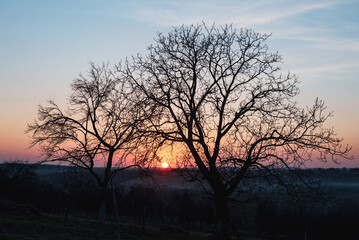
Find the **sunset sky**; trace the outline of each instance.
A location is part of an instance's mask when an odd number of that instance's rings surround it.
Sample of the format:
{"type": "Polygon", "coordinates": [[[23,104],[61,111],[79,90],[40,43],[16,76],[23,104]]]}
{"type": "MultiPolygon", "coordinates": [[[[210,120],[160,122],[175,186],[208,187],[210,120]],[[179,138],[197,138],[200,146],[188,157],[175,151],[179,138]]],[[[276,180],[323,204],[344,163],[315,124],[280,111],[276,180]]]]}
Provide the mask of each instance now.
{"type": "Polygon", "coordinates": [[[344,143],[354,146],[352,152],[356,160],[350,161],[343,161],[341,165],[312,163],[307,166],[335,167],[359,167],[359,0],[291,1],[279,0],[203,1],[189,0],[133,1],[107,0],[63,0],[59,1],[43,0],[0,0],[0,161],[13,160],[18,159],[36,161],[39,154],[35,149],[28,150],[29,138],[24,133],[27,124],[36,118],[38,104],[43,104],[49,99],[53,99],[62,106],[66,106],[66,100],[70,93],[69,84],[79,73],[85,73],[89,68],[89,62],[100,63],[107,60],[112,64],[138,53],[144,53],[148,45],[152,43],[157,32],[167,32],[174,26],[202,23],[219,25],[232,23],[237,28],[251,28],[258,32],[273,34],[268,43],[271,51],[277,51],[283,55],[283,72],[291,71],[299,77],[301,92],[297,99],[301,106],[309,105],[318,97],[326,102],[329,111],[333,111],[335,116],[328,121],[328,127],[333,126],[338,135],[344,138],[344,143]]]}

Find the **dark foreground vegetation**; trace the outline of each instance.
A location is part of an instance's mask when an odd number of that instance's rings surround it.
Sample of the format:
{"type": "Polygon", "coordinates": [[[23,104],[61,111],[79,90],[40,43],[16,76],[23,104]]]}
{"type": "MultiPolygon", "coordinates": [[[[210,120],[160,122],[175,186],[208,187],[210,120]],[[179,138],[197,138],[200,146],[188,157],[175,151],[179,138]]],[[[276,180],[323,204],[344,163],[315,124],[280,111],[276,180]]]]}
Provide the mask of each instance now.
{"type": "MultiPolygon", "coordinates": [[[[102,227],[99,226],[96,219],[73,217],[65,220],[62,216],[58,215],[48,214],[43,213],[35,215],[16,211],[18,212],[7,215],[8,214],[1,213],[0,217],[0,239],[5,240],[52,239],[51,240],[73,239],[82,240],[82,239],[91,240],[104,239],[102,240],[112,239],[116,239],[115,226],[113,222],[108,222],[102,227]]],[[[173,228],[146,228],[146,233],[145,235],[137,224],[122,223],[120,229],[122,234],[121,238],[126,240],[131,239],[142,239],[147,240],[156,239],[160,240],[173,239],[183,240],[188,239],[207,239],[206,234],[186,231],[181,229],[173,228]]],[[[22,206],[22,209],[30,207],[28,206],[30,205],[24,206],[17,204],[15,206],[22,206]]],[[[15,204],[13,203],[7,202],[7,204],[15,204]]],[[[4,204],[3,200],[1,204],[4,204]]]]}
{"type": "MultiPolygon", "coordinates": [[[[33,165],[18,163],[6,163],[0,165],[0,239],[116,239],[114,210],[112,206],[110,191],[108,195],[107,222],[102,228],[98,226],[97,218],[100,196],[96,183],[87,172],[71,167],[48,165],[33,165]]],[[[289,197],[281,187],[269,187],[263,182],[252,182],[259,191],[253,192],[249,202],[230,202],[230,223],[232,239],[354,239],[359,233],[359,169],[308,169],[302,171],[319,183],[320,190],[323,194],[321,198],[303,194],[294,198],[289,197]]],[[[125,170],[115,179],[115,190],[119,208],[121,239],[213,239],[215,219],[214,206],[198,186],[193,183],[183,183],[175,170],[154,169],[150,171],[153,178],[143,178],[137,170],[125,170]]],[[[100,168],[96,171],[104,171],[100,168]]]]}

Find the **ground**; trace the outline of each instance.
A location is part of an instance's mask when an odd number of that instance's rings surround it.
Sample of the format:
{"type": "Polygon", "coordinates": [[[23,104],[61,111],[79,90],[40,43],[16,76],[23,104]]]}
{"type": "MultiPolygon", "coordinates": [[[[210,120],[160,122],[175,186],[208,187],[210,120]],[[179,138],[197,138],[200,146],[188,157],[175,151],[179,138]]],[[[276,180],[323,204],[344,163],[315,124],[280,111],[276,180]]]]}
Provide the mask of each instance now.
{"type": "MultiPolygon", "coordinates": [[[[83,218],[70,218],[66,219],[62,216],[42,213],[28,204],[20,204],[10,201],[6,201],[2,200],[0,205],[0,239],[7,240],[30,240],[34,239],[41,240],[52,240],[69,239],[80,240],[84,239],[89,240],[102,239],[100,240],[116,239],[115,224],[109,220],[103,227],[100,227],[95,219],[83,218]]],[[[164,240],[171,239],[175,240],[196,239],[208,239],[209,234],[189,232],[182,229],[173,227],[160,228],[149,228],[143,233],[141,226],[126,224],[121,224],[121,239],[126,240],[164,240]]]]}

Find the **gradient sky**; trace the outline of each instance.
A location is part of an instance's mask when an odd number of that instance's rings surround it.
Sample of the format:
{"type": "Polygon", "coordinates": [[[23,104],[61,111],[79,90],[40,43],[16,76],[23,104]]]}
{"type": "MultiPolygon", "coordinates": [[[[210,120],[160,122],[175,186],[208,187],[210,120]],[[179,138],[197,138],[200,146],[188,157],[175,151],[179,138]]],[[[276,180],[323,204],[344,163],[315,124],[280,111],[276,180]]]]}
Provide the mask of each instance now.
{"type": "MultiPolygon", "coordinates": [[[[251,28],[260,33],[273,33],[268,43],[271,51],[278,51],[284,57],[283,71],[290,71],[299,76],[301,92],[298,100],[302,106],[311,104],[316,97],[325,100],[328,110],[334,112],[334,117],[328,121],[328,127],[333,126],[338,135],[344,138],[344,143],[352,145],[356,161],[344,161],[336,167],[359,167],[359,0],[314,1],[260,0],[230,1],[162,0],[158,1],[142,0],[123,1],[107,0],[31,0],[0,0],[0,161],[20,159],[36,160],[39,153],[34,149],[28,150],[29,139],[24,133],[27,124],[36,117],[37,105],[51,98],[64,107],[69,93],[69,83],[80,73],[85,73],[89,68],[89,61],[97,63],[108,61],[112,64],[132,55],[145,52],[147,46],[152,43],[157,32],[167,32],[174,26],[204,22],[209,25],[233,23],[235,27],[251,28]]],[[[310,163],[309,166],[331,167],[333,164],[310,163]]]]}

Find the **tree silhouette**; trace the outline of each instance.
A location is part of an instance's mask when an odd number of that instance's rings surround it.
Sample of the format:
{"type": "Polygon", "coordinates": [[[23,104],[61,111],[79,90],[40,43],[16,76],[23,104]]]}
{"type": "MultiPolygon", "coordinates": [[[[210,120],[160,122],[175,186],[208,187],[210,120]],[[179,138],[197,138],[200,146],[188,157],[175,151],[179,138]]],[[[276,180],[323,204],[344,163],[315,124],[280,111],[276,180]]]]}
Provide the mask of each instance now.
{"type": "Polygon", "coordinates": [[[159,109],[156,121],[145,121],[148,126],[147,131],[168,144],[180,149],[182,157],[179,162],[179,166],[192,168],[187,172],[190,178],[200,181],[204,189],[212,195],[215,203],[217,226],[220,238],[226,238],[229,220],[228,201],[236,192],[246,178],[253,174],[253,168],[263,176],[271,176],[286,187],[288,192],[295,191],[297,186],[287,184],[280,172],[283,168],[293,171],[293,167],[303,167],[306,161],[313,159],[338,161],[338,157],[346,157],[350,148],[341,146],[341,139],[336,136],[332,129],[326,129],[323,124],[332,113],[326,114],[324,102],[317,99],[311,107],[302,108],[293,100],[299,92],[297,76],[290,74],[281,74],[278,66],[282,59],[278,53],[269,51],[266,42],[269,36],[246,29],[235,29],[230,25],[219,27],[207,27],[203,25],[174,27],[167,35],[159,32],[154,45],[149,46],[147,55],[134,57],[132,61],[127,61],[121,71],[139,90],[148,101],[159,109]]]}
{"type": "Polygon", "coordinates": [[[115,70],[109,68],[107,63],[100,66],[91,65],[88,76],[81,75],[71,83],[72,93],[68,102],[69,106],[66,111],[62,110],[54,101],[50,100],[46,106],[40,105],[38,109],[38,119],[28,125],[27,132],[31,134],[32,146],[38,145],[43,153],[45,159],[41,162],[64,162],[87,170],[96,180],[101,190],[102,199],[100,204],[99,219],[100,226],[104,224],[106,213],[106,192],[112,184],[112,179],[119,170],[133,166],[138,166],[144,158],[136,152],[137,146],[141,144],[141,137],[138,130],[141,126],[143,119],[148,117],[147,113],[152,111],[146,109],[146,104],[142,104],[136,99],[136,94],[126,80],[119,77],[115,70]],[[98,167],[104,164],[105,171],[95,170],[96,162],[98,167]]]}

